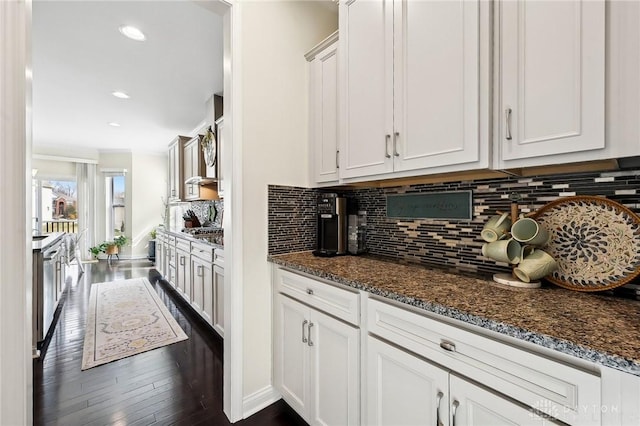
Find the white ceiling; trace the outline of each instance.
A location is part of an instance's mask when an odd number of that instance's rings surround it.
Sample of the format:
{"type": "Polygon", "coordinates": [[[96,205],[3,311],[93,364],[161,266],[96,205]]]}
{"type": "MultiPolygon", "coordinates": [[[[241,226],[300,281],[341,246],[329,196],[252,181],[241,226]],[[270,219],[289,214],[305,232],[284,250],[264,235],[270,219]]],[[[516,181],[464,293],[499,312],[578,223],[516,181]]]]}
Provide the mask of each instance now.
{"type": "Polygon", "coordinates": [[[103,150],[166,151],[168,144],[176,135],[191,132],[205,117],[205,102],[214,93],[221,93],[223,88],[222,44],[222,19],[207,9],[187,0],[169,1],[37,1],[33,3],[32,59],[33,63],[33,146],[83,147],[103,150]],[[120,25],[134,25],[145,33],[147,41],[137,42],[122,36],[118,29],[120,25]],[[110,95],[116,89],[128,93],[132,99],[123,100],[110,95]],[[119,122],[121,127],[110,127],[108,122],[119,122]]]}

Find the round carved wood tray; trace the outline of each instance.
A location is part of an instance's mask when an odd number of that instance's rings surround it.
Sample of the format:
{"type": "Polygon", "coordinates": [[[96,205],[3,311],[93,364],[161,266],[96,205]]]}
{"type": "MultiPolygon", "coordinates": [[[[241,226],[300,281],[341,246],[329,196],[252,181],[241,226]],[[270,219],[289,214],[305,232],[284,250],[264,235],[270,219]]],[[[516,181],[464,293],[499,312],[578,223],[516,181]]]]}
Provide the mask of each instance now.
{"type": "Polygon", "coordinates": [[[551,240],[544,250],[554,257],[558,263],[558,269],[545,278],[555,284],[569,289],[581,291],[603,291],[623,285],[640,275],[640,217],[621,204],[603,197],[583,196],[575,196],[560,199],[549,203],[532,215],[551,234],[551,240]]]}

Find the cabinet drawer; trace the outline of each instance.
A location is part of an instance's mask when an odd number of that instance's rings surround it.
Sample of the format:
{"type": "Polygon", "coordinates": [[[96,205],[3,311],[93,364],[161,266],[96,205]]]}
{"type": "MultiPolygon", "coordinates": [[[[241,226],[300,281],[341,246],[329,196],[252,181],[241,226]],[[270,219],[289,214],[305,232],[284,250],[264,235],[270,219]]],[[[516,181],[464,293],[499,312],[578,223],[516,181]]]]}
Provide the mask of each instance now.
{"type": "Polygon", "coordinates": [[[495,390],[568,423],[584,425],[600,423],[600,376],[517,346],[498,341],[479,333],[491,333],[481,329],[478,334],[369,297],[367,304],[369,332],[396,344],[495,390]]]}
{"type": "Polygon", "coordinates": [[[190,252],[191,248],[191,245],[190,241],[184,240],[180,238],[176,238],[176,249],[188,252],[190,252]]]}
{"type": "Polygon", "coordinates": [[[291,297],[354,325],[359,325],[360,319],[359,293],[340,288],[333,285],[322,282],[285,270],[277,268],[275,274],[276,291],[291,297]]]}
{"type": "Polygon", "coordinates": [[[195,243],[191,243],[191,255],[199,258],[209,263],[213,263],[214,255],[214,249],[212,246],[201,244],[195,243]]]}

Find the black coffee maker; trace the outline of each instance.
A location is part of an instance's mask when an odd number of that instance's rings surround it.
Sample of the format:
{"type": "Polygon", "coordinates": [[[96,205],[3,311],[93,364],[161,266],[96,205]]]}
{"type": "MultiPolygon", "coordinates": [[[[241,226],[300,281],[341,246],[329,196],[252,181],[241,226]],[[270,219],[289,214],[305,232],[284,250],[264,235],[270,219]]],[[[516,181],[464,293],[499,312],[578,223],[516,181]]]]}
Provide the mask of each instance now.
{"type": "Polygon", "coordinates": [[[312,253],[317,256],[333,256],[347,254],[347,199],[335,193],[326,193],[318,195],[317,202],[317,249],[312,253]]]}

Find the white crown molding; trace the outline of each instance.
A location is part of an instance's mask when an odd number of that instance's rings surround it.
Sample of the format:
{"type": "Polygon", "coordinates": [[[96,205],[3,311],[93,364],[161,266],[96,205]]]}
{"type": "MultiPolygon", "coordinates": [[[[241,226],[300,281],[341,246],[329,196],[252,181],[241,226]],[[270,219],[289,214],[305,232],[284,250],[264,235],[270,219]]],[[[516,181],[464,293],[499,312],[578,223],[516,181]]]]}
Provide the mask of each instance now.
{"type": "Polygon", "coordinates": [[[40,160],[53,161],[70,162],[81,163],[94,164],[98,164],[98,160],[84,158],[70,157],[60,156],[41,154],[33,154],[31,159],[40,160]]]}
{"type": "Polygon", "coordinates": [[[339,38],[339,32],[337,29],[336,31],[323,40],[315,46],[308,52],[304,55],[306,60],[310,62],[314,59],[316,55],[332,44],[336,42],[339,38]]]}

